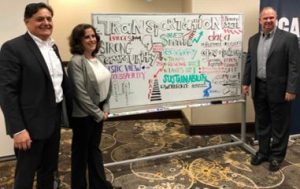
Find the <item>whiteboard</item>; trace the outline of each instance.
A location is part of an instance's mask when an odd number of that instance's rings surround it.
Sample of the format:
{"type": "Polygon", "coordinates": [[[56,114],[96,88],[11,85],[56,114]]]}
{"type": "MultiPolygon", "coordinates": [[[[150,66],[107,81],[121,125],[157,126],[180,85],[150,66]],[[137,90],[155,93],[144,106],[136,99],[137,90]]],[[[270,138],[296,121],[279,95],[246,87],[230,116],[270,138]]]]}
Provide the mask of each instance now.
{"type": "Polygon", "coordinates": [[[148,110],[160,110],[176,108],[202,103],[221,102],[225,100],[241,100],[241,70],[243,25],[243,16],[239,14],[118,14],[92,14],[92,23],[101,39],[101,46],[98,55],[101,60],[112,73],[112,96],[110,100],[112,114],[117,113],[148,110]]]}

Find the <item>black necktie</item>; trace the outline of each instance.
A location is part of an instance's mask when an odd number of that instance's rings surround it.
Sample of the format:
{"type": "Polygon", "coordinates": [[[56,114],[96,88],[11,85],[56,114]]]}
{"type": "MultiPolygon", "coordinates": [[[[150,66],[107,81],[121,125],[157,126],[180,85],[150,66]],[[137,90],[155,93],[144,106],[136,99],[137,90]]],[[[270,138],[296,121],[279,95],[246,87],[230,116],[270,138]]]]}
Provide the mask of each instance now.
{"type": "Polygon", "coordinates": [[[269,39],[271,35],[271,33],[263,33],[263,37],[266,39],[269,39]]]}

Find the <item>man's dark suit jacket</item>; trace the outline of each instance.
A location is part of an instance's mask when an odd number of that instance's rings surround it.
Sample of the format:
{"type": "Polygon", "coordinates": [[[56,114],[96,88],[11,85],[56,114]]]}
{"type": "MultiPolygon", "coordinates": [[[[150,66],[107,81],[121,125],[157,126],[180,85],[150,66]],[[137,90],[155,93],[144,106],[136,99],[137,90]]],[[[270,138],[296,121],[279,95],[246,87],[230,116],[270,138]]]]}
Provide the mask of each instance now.
{"type": "MultiPolygon", "coordinates": [[[[276,103],[279,102],[283,102],[285,99],[285,93],[287,92],[296,94],[298,72],[297,71],[297,66],[299,66],[299,62],[300,60],[299,56],[298,39],[296,35],[290,33],[277,28],[274,36],[267,60],[266,65],[267,89],[268,94],[271,101],[276,103]]],[[[243,81],[243,85],[251,85],[252,98],[255,96],[255,90],[257,71],[257,49],[261,33],[257,33],[249,39],[248,50],[243,81]]]]}
{"type": "MultiPolygon", "coordinates": [[[[55,126],[55,121],[57,106],[55,100],[55,95],[50,75],[45,61],[38,47],[28,33],[24,34],[3,44],[0,53],[0,102],[1,108],[4,114],[7,132],[10,136],[24,129],[27,129],[32,139],[44,139],[48,137],[53,133],[55,126]]],[[[62,84],[64,95],[67,100],[71,93],[69,82],[64,71],[64,75],[62,84]]],[[[71,100],[67,102],[68,106],[72,105],[71,100]]]]}

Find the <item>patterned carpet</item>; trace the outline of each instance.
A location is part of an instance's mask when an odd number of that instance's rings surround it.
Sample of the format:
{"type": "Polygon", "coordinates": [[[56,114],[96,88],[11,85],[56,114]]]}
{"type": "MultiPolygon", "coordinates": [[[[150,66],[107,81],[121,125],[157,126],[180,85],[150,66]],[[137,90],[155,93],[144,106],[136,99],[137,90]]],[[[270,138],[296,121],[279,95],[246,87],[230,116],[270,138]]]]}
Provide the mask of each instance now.
{"type": "MultiPolygon", "coordinates": [[[[300,139],[296,139],[290,142],[286,159],[280,171],[273,173],[268,171],[268,163],[264,163],[262,166],[251,166],[249,162],[251,155],[239,146],[216,148],[198,152],[181,154],[168,157],[151,160],[139,161],[127,164],[110,166],[106,167],[107,178],[116,185],[121,186],[125,189],[232,189],[264,189],[268,188],[281,189],[300,189],[300,139]]],[[[202,136],[190,136],[186,134],[183,123],[181,119],[165,119],[155,120],[112,121],[105,123],[103,137],[101,145],[103,152],[105,163],[159,154],[203,147],[231,142],[232,138],[228,135],[202,136]]],[[[61,184],[61,189],[70,189],[70,146],[72,133],[70,129],[62,129],[62,135],[59,168],[59,172],[61,184]]],[[[9,161],[7,162],[0,162],[0,189],[11,189],[13,185],[13,180],[15,161],[9,161]]]]}

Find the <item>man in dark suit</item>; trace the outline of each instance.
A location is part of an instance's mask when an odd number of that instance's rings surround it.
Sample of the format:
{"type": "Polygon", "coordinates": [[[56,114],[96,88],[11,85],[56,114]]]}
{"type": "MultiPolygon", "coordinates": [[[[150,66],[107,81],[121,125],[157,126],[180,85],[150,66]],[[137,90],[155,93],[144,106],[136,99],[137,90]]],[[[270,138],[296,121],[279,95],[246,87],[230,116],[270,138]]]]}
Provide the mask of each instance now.
{"type": "Polygon", "coordinates": [[[269,171],[276,171],[280,169],[280,165],[285,157],[288,143],[289,135],[291,108],[291,101],[295,99],[296,95],[297,80],[298,74],[297,67],[299,63],[299,49],[297,36],[282,30],[276,27],[277,21],[277,12],[271,7],[266,7],[261,10],[259,19],[262,31],[256,34],[249,39],[247,59],[244,72],[243,85],[243,94],[249,94],[249,85],[251,85],[251,89],[255,112],[256,120],[255,126],[259,144],[259,148],[257,153],[251,160],[251,165],[258,165],[265,161],[269,161],[269,171]]]}
{"type": "MultiPolygon", "coordinates": [[[[37,189],[53,189],[54,173],[57,169],[60,133],[61,116],[62,108],[62,100],[68,99],[63,96],[70,96],[71,92],[69,87],[68,80],[64,72],[60,58],[56,47],[51,37],[53,26],[52,19],[53,15],[53,11],[51,7],[43,3],[31,3],[26,6],[24,16],[24,21],[28,31],[27,33],[4,43],[0,52],[0,104],[3,111],[6,125],[7,134],[13,138],[17,161],[15,176],[15,189],[32,189],[35,173],[37,173],[37,189]]],[[[72,104],[69,100],[67,104],[72,104]]]]}

